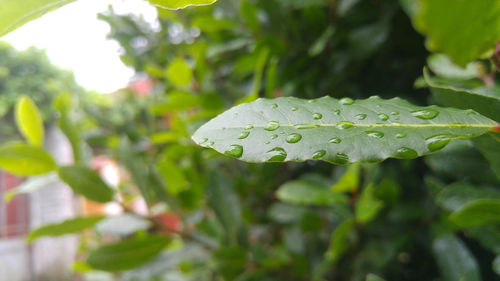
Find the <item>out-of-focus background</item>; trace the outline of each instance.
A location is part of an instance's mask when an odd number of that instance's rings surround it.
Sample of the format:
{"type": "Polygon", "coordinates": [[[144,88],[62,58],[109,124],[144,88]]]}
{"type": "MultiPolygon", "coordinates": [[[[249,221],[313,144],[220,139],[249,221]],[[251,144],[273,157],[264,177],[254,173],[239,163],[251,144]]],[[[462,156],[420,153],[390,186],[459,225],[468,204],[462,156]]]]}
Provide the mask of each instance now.
{"type": "MultiPolygon", "coordinates": [[[[54,172],[25,179],[0,170],[0,259],[0,281],[217,280],[287,280],[378,281],[378,275],[386,280],[481,281],[499,280],[500,231],[496,223],[461,229],[448,220],[448,215],[473,199],[500,198],[499,181],[486,157],[468,140],[455,141],[436,154],[413,160],[387,160],[382,163],[338,166],[322,162],[249,164],[195,146],[190,137],[199,126],[234,105],[258,96],[269,98],[292,96],[311,99],[323,96],[361,98],[378,95],[384,98],[400,97],[420,106],[436,103],[421,75],[425,64],[443,82],[469,88],[488,87],[492,96],[499,97],[494,68],[488,60],[480,60],[461,68],[442,54],[428,54],[424,37],[414,29],[412,1],[378,0],[221,0],[210,6],[192,7],[177,11],[162,9],[142,0],[80,0],[51,12],[0,38],[0,144],[23,139],[16,127],[14,114],[16,102],[23,94],[33,99],[43,117],[45,130],[44,146],[60,165],[85,164],[97,172],[116,195],[107,202],[96,202],[75,194],[54,172]],[[170,240],[153,259],[94,268],[85,261],[91,251],[119,241],[127,241],[155,234],[170,240]],[[79,234],[30,238],[29,233],[39,227],[82,216],[99,218],[79,234]],[[330,201],[331,192],[346,200],[330,201]]],[[[141,253],[123,251],[128,261],[141,260],[141,253]]]]}

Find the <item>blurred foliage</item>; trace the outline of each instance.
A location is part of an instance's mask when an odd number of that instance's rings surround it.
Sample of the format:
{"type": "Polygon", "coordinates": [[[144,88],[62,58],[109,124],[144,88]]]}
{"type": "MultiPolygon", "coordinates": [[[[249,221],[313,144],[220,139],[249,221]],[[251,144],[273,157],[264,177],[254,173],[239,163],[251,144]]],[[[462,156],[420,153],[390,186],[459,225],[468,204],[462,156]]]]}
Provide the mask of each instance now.
{"type": "MultiPolygon", "coordinates": [[[[455,141],[442,150],[423,159],[407,160],[387,160],[379,164],[356,164],[346,167],[320,162],[247,164],[196,146],[189,137],[199,126],[233,105],[263,97],[293,96],[312,99],[323,96],[363,98],[376,94],[388,98],[397,96],[420,105],[451,100],[438,97],[438,91],[456,87],[465,93],[478,91],[495,100],[499,98],[495,68],[486,60],[473,62],[478,71],[456,67],[447,57],[428,56],[423,39],[413,28],[409,17],[412,1],[352,0],[325,1],[245,0],[222,0],[213,5],[174,11],[158,9],[158,20],[151,25],[138,16],[116,14],[112,9],[99,16],[111,26],[110,37],[122,45],[122,61],[137,70],[137,80],[121,92],[75,98],[68,94],[59,95],[54,104],[59,115],[58,124],[70,141],[78,165],[90,164],[91,155],[117,163],[122,178],[117,186],[102,182],[89,170],[89,177],[65,179],[73,189],[85,196],[84,184],[94,184],[99,201],[110,201],[110,187],[116,191],[112,200],[121,206],[125,214],[103,218],[93,228],[97,231],[81,236],[81,259],[73,268],[85,280],[274,280],[334,280],[342,281],[387,280],[429,280],[452,281],[499,280],[500,228],[498,223],[499,177],[491,167],[499,161],[494,157],[499,134],[492,132],[476,148],[474,140],[455,141]],[[420,78],[427,59],[432,73],[420,78]],[[138,202],[146,202],[147,212],[134,210],[138,202]],[[476,223],[470,223],[470,217],[483,216],[485,211],[489,215],[476,223]]],[[[59,235],[90,227],[87,219],[82,226],[76,220],[45,228],[42,235],[59,235]]],[[[483,114],[486,103],[479,101],[474,109],[483,114]]],[[[454,106],[464,108],[457,97],[454,106]]]]}

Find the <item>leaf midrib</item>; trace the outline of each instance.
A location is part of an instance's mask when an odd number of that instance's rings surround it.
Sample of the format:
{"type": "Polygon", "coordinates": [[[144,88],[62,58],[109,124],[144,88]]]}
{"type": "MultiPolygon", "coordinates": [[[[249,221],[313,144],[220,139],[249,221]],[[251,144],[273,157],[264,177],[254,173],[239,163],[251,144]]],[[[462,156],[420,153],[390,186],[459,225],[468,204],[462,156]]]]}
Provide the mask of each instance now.
{"type": "MultiPolygon", "coordinates": [[[[358,124],[354,123],[349,129],[357,127],[366,128],[381,128],[385,127],[406,128],[490,128],[495,127],[496,124],[466,124],[462,123],[442,124],[438,123],[428,124],[400,124],[396,123],[384,124],[362,123],[358,124]]],[[[284,127],[288,127],[300,130],[307,130],[316,128],[321,127],[337,127],[342,124],[336,123],[335,124],[329,123],[300,123],[296,124],[280,124],[279,128],[284,127]],[[315,127],[313,128],[299,129],[295,127],[299,125],[310,125],[315,127]]],[[[237,126],[223,127],[226,129],[246,129],[246,124],[245,126],[237,126]]],[[[253,128],[260,128],[265,129],[268,125],[253,125],[253,128]]],[[[342,130],[348,130],[347,128],[342,130]]]]}

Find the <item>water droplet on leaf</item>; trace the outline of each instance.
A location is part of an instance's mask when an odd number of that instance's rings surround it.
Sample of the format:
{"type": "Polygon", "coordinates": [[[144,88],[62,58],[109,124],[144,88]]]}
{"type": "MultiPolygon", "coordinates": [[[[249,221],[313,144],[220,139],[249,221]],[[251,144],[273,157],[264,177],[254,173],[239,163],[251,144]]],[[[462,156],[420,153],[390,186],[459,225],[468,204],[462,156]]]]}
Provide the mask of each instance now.
{"type": "Polygon", "coordinates": [[[429,151],[433,152],[441,149],[445,147],[452,139],[453,138],[449,135],[436,135],[426,139],[426,143],[429,150],[429,151]]]}
{"type": "Polygon", "coordinates": [[[339,100],[340,105],[341,104],[344,105],[352,105],[354,102],[354,100],[350,98],[346,97],[339,100]]]}
{"type": "Polygon", "coordinates": [[[393,115],[399,115],[399,112],[395,111],[394,111],[389,114],[393,115]]]}
{"type": "Polygon", "coordinates": [[[277,134],[273,134],[271,137],[272,140],[273,138],[273,140],[279,137],[278,136],[277,134]]]}
{"type": "Polygon", "coordinates": [[[352,128],[355,124],[353,122],[347,121],[340,121],[342,122],[338,122],[336,125],[337,128],[342,130],[352,128]]]}
{"type": "Polygon", "coordinates": [[[319,124],[309,123],[305,123],[303,124],[298,124],[294,126],[297,129],[311,129],[316,128],[321,126],[319,124]]]}
{"type": "Polygon", "coordinates": [[[279,122],[275,121],[271,121],[267,123],[266,127],[264,127],[264,130],[271,131],[277,130],[280,126],[279,122]]]}
{"type": "Polygon", "coordinates": [[[401,138],[405,138],[407,136],[406,133],[398,133],[397,135],[396,133],[396,138],[401,139],[401,138]]]}
{"type": "Polygon", "coordinates": [[[396,157],[401,158],[408,159],[412,159],[417,157],[418,155],[418,153],[414,150],[410,148],[404,147],[400,147],[396,152],[396,157]]]}
{"type": "Polygon", "coordinates": [[[358,114],[354,116],[356,117],[355,118],[359,120],[363,120],[367,118],[367,114],[358,114]]]}
{"type": "Polygon", "coordinates": [[[340,115],[341,114],[341,110],[339,109],[335,110],[334,111],[335,116],[336,115],[340,115]]]}
{"type": "Polygon", "coordinates": [[[412,115],[418,118],[427,120],[432,119],[438,116],[439,114],[439,112],[435,110],[426,109],[422,110],[412,111],[412,115]]]}
{"type": "Polygon", "coordinates": [[[275,147],[267,152],[269,155],[270,153],[270,158],[266,161],[275,162],[282,162],[286,159],[287,155],[286,151],[283,148],[279,147],[275,147]]]}
{"type": "Polygon", "coordinates": [[[349,162],[349,158],[347,154],[341,153],[337,153],[332,161],[335,163],[340,164],[347,164],[349,162]]]}
{"type": "Polygon", "coordinates": [[[314,112],[313,117],[315,120],[318,120],[322,119],[323,115],[320,113],[315,113],[314,112]]]}
{"type": "Polygon", "coordinates": [[[319,150],[315,152],[314,153],[312,157],[314,159],[318,159],[323,157],[324,155],[325,157],[326,151],[324,150],[319,150]]]}
{"type": "Polygon", "coordinates": [[[245,139],[249,136],[250,132],[248,131],[245,131],[241,132],[238,138],[239,139],[245,139]]]}
{"type": "Polygon", "coordinates": [[[340,138],[336,137],[332,138],[328,141],[331,143],[338,144],[342,142],[342,140],[340,138]]]}
{"type": "Polygon", "coordinates": [[[273,110],[274,109],[278,108],[278,103],[277,105],[276,103],[272,105],[273,110]]]}
{"type": "Polygon", "coordinates": [[[246,130],[250,130],[254,128],[254,126],[250,124],[247,125],[247,127],[246,125],[244,129],[246,130]]]}
{"type": "Polygon", "coordinates": [[[243,152],[243,147],[240,145],[232,144],[234,145],[231,145],[229,150],[225,151],[224,154],[230,156],[238,158],[242,156],[243,152]]]}
{"type": "Polygon", "coordinates": [[[297,111],[298,109],[298,107],[295,107],[295,106],[290,109],[293,111],[297,111]]]}
{"type": "Polygon", "coordinates": [[[384,137],[384,133],[377,131],[365,131],[366,134],[370,137],[378,138],[382,138],[384,137]]]}
{"type": "Polygon", "coordinates": [[[295,143],[299,142],[302,138],[302,135],[295,133],[293,133],[287,136],[289,137],[286,138],[286,142],[291,143],[295,143]]]}
{"type": "Polygon", "coordinates": [[[389,117],[388,115],[383,113],[379,113],[378,115],[379,119],[381,119],[382,121],[386,121],[390,118],[389,117]]]}

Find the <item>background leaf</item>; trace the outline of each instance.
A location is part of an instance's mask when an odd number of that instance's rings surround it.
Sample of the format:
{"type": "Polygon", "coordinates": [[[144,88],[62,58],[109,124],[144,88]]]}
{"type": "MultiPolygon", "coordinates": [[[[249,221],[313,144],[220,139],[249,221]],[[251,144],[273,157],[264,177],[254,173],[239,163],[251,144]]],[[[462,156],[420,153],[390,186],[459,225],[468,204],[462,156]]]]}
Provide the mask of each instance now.
{"type": "Polygon", "coordinates": [[[239,105],[225,112],[202,126],[193,136],[193,140],[203,146],[212,148],[227,155],[249,162],[266,162],[303,161],[311,159],[317,159],[339,164],[359,162],[374,162],[381,161],[389,157],[411,159],[441,149],[454,139],[463,139],[482,135],[497,123],[472,111],[464,111],[450,108],[428,107],[419,107],[397,98],[386,100],[376,97],[356,101],[346,98],[339,100],[329,97],[309,101],[288,97],[271,100],[261,99],[251,103],[239,105]]]}
{"type": "Polygon", "coordinates": [[[418,0],[419,8],[413,22],[417,29],[428,37],[426,44],[431,51],[445,53],[456,63],[461,66],[465,66],[468,63],[483,56],[488,51],[494,49],[495,44],[500,37],[500,2],[496,0],[470,1],[465,0],[418,0]]]}
{"type": "Polygon", "coordinates": [[[80,194],[91,200],[104,203],[112,200],[114,192],[111,188],[107,186],[98,174],[98,173],[86,167],[78,165],[72,166],[67,166],[59,168],[59,175],[61,179],[65,182],[72,188],[75,193],[80,194]]]}
{"type": "Polygon", "coordinates": [[[484,225],[492,223],[496,223],[500,222],[500,199],[480,199],[472,202],[464,206],[450,215],[450,219],[457,224],[462,227],[475,227],[484,225]]]}
{"type": "Polygon", "coordinates": [[[93,268],[106,271],[121,271],[133,268],[145,263],[159,254],[170,241],[167,237],[159,236],[147,236],[128,240],[124,240],[120,242],[103,246],[91,252],[86,262],[93,268]]]}
{"type": "Polygon", "coordinates": [[[104,218],[103,216],[97,216],[95,217],[79,217],[67,220],[61,223],[51,224],[45,225],[30,232],[26,239],[29,243],[39,238],[46,236],[60,236],[73,233],[79,232],[92,227],[98,222],[104,218]]]}
{"type": "Polygon", "coordinates": [[[32,146],[22,143],[15,142],[6,144],[0,147],[0,168],[14,174],[23,176],[44,174],[55,170],[57,166],[55,161],[50,154],[41,148],[34,146],[32,146]]]}
{"type": "Polygon", "coordinates": [[[296,204],[327,206],[330,206],[338,204],[346,204],[348,201],[346,196],[341,193],[332,191],[328,186],[324,186],[304,180],[294,180],[286,183],[279,187],[276,196],[282,201],[287,203],[296,204]]]}
{"type": "Polygon", "coordinates": [[[218,0],[148,0],[149,2],[162,8],[169,9],[180,9],[185,8],[190,6],[194,6],[207,5],[215,3],[218,0]]]}
{"type": "Polygon", "coordinates": [[[44,131],[42,119],[40,114],[35,104],[28,96],[23,96],[18,99],[16,106],[15,114],[17,127],[22,134],[28,141],[32,145],[41,147],[43,144],[44,135],[44,131]]]}
{"type": "Polygon", "coordinates": [[[478,265],[474,257],[467,248],[464,243],[451,234],[447,234],[441,236],[434,240],[432,248],[440,270],[443,281],[456,281],[460,280],[475,281],[481,281],[478,265]]]}
{"type": "Polygon", "coordinates": [[[13,30],[29,21],[37,18],[47,12],[58,8],[74,1],[75,0],[26,0],[22,1],[10,0],[0,0],[0,17],[0,36],[2,36],[13,30]]]}

